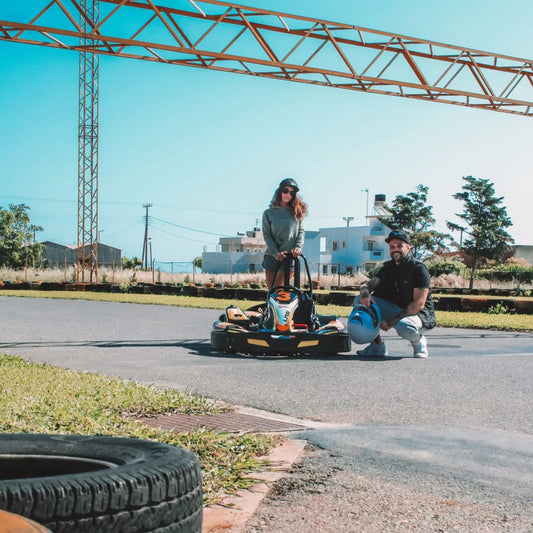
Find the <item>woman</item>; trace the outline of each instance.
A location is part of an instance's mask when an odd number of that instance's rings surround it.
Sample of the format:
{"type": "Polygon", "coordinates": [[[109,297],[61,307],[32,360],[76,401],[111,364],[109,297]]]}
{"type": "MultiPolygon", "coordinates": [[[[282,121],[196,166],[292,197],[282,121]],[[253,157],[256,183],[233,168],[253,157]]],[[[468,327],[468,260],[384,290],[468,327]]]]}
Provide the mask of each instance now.
{"type": "Polygon", "coordinates": [[[263,262],[263,266],[265,270],[267,286],[269,290],[274,286],[283,285],[284,272],[282,268],[278,268],[278,274],[275,281],[274,278],[278,263],[282,261],[290,254],[297,256],[301,255],[305,233],[303,219],[307,212],[307,206],[298,195],[299,188],[295,180],[291,178],[287,178],[281,181],[275,193],[269,208],[263,212],[262,225],[263,236],[267,246],[263,262]]]}

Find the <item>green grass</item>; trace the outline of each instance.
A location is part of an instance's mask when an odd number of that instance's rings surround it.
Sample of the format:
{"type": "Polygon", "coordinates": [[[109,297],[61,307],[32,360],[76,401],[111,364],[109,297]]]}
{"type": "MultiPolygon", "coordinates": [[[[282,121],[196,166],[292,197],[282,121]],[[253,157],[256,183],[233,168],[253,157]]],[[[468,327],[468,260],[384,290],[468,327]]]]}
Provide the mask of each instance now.
{"type": "Polygon", "coordinates": [[[219,412],[225,409],[215,402],[190,394],[168,389],[142,386],[133,382],[90,373],[67,370],[44,364],[29,363],[17,357],[0,354],[0,431],[5,432],[57,433],[119,436],[154,440],[186,448],[197,454],[201,464],[203,476],[204,502],[209,504],[220,500],[223,495],[251,485],[255,481],[245,475],[265,466],[259,458],[270,450],[280,438],[275,436],[218,434],[203,430],[181,433],[175,433],[152,428],[137,421],[138,417],[169,413],[186,413],[203,414],[219,412]]]}
{"type": "MultiPolygon", "coordinates": [[[[5,289],[0,291],[0,295],[23,297],[42,297],[66,299],[80,299],[87,300],[159,305],[215,309],[224,310],[228,305],[235,304],[244,309],[263,302],[259,301],[219,299],[189,296],[109,293],[29,290],[15,290],[5,289]]],[[[507,313],[497,314],[492,314],[472,312],[457,312],[437,311],[437,324],[442,327],[451,327],[496,329],[518,331],[533,331],[533,315],[519,314],[512,315],[507,313]]],[[[348,318],[351,308],[346,306],[328,305],[317,305],[317,313],[348,318]]]]}
{"type": "Polygon", "coordinates": [[[493,314],[478,312],[467,312],[437,311],[437,326],[444,327],[471,328],[500,330],[507,331],[533,331],[533,315],[521,314],[493,314]]]}

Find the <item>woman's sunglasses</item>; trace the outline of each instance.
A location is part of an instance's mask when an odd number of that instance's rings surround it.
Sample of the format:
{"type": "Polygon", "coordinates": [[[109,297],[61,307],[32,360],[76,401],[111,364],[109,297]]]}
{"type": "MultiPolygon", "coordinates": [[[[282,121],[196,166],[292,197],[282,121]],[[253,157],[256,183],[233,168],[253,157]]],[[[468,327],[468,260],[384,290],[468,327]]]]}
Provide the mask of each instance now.
{"type": "Polygon", "coordinates": [[[294,189],[283,188],[282,193],[286,194],[290,194],[293,198],[295,196],[296,192],[294,189]]]}

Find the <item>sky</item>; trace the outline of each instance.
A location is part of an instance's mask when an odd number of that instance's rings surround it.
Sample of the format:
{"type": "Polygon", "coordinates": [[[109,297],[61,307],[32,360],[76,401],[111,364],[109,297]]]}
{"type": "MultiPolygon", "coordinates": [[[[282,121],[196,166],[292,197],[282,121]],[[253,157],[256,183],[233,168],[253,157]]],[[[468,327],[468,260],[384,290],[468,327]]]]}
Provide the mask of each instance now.
{"type": "MultiPolygon", "coordinates": [[[[462,211],[462,203],[451,197],[463,187],[464,175],[491,181],[514,225],[508,231],[519,245],[533,244],[529,198],[532,191],[533,118],[408,99],[135,60],[100,56],[99,167],[99,242],[122,249],[123,257],[141,257],[145,225],[145,204],[151,204],[149,232],[154,261],[189,264],[205,250],[214,252],[220,236],[232,236],[258,225],[277,185],[285,176],[296,179],[309,210],[305,225],[308,230],[346,225],[342,217],[354,217],[351,225],[364,225],[368,199],[371,207],[375,194],[385,194],[389,204],[396,196],[415,191],[418,184],[429,186],[428,202],[437,221],[436,230],[446,231],[446,221],[461,223],[455,214],[462,211]]],[[[77,243],[78,147],[78,53],[0,41],[0,207],[24,203],[30,207],[31,222],[45,229],[36,238],[66,244],[77,243]]],[[[240,3],[523,58],[533,59],[533,0],[449,0],[445,2],[422,0],[244,0],[240,3]]],[[[0,19],[6,19],[10,8],[24,11],[30,0],[1,0],[0,19]]],[[[176,0],[160,2],[170,6],[176,0]]]]}

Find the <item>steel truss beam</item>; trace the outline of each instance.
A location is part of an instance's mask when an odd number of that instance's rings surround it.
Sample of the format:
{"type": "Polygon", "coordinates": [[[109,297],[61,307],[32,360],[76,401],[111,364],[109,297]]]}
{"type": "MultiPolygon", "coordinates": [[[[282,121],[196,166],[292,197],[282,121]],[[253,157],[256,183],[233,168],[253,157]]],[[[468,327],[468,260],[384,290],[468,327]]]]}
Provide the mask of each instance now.
{"type": "MultiPolygon", "coordinates": [[[[100,22],[94,23],[81,2],[76,0],[35,0],[24,4],[24,11],[35,10],[26,20],[0,20],[0,39],[10,41],[187,66],[239,73],[262,77],[445,103],[529,116],[533,115],[533,61],[454,46],[356,26],[303,17],[214,0],[162,0],[157,4],[152,0],[99,0],[101,13],[100,22]]],[[[0,19],[9,3],[20,4],[20,0],[1,0],[0,19]]]]}

